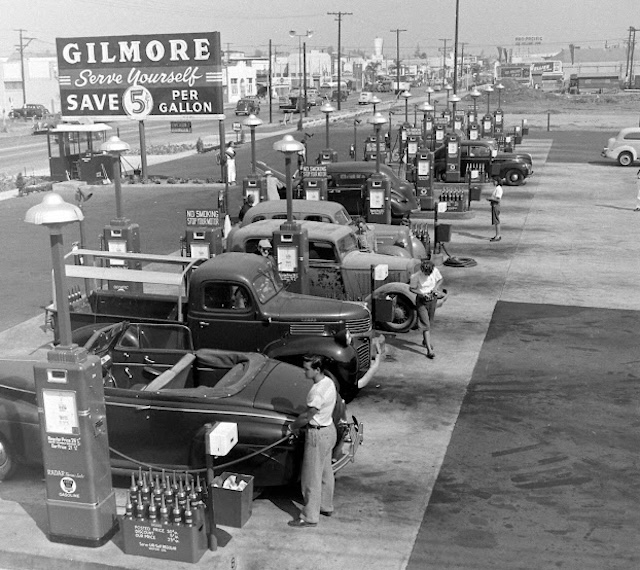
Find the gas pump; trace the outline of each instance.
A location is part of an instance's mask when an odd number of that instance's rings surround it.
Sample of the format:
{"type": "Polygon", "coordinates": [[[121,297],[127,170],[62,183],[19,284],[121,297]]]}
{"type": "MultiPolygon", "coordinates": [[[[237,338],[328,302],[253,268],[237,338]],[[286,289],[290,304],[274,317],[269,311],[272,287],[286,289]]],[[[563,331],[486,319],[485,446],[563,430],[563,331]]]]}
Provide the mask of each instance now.
{"type": "Polygon", "coordinates": [[[494,134],[501,134],[503,131],[503,125],[504,115],[502,109],[496,109],[493,114],[494,118],[494,134]]]}
{"type": "Polygon", "coordinates": [[[220,210],[202,209],[189,209],[185,211],[187,228],[184,237],[181,238],[181,255],[187,257],[207,259],[223,252],[223,229],[220,219],[220,210]]]}
{"type": "MultiPolygon", "coordinates": [[[[445,134],[445,125],[441,122],[435,125],[435,139],[436,143],[435,146],[436,148],[444,144],[445,134]]],[[[439,120],[442,121],[442,119],[439,120]]]]}
{"type": "Polygon", "coordinates": [[[43,455],[49,535],[50,541],[85,546],[98,547],[110,540],[117,530],[115,493],[112,486],[102,372],[100,358],[94,355],[89,355],[85,349],[75,346],[59,347],[49,352],[47,362],[34,364],[34,371],[43,455]]]}
{"type": "Polygon", "coordinates": [[[521,124],[521,134],[524,136],[528,135],[529,133],[528,119],[522,119],[521,124]]]}
{"type": "Polygon", "coordinates": [[[367,223],[374,223],[391,224],[391,192],[389,180],[380,173],[373,173],[367,180],[367,223]]]}
{"type": "Polygon", "coordinates": [[[425,140],[422,142],[425,148],[428,146],[432,151],[433,149],[434,122],[433,115],[430,113],[426,115],[424,123],[425,131],[425,140]]]}
{"type": "Polygon", "coordinates": [[[442,117],[444,120],[446,129],[447,129],[451,128],[452,124],[452,113],[451,109],[446,108],[442,113],[442,117]]]}
{"type": "MultiPolygon", "coordinates": [[[[137,223],[131,223],[128,219],[120,218],[112,220],[110,224],[104,227],[102,239],[102,249],[114,253],[141,253],[139,226],[137,223]]],[[[108,290],[117,291],[124,291],[138,293],[143,292],[143,287],[142,283],[123,281],[116,281],[112,280],[108,282],[108,290]]],[[[107,261],[109,267],[119,267],[123,269],[141,270],[141,261],[111,259],[107,261]]]]}
{"type": "Polygon", "coordinates": [[[248,175],[243,181],[243,198],[246,199],[249,195],[253,195],[254,201],[254,205],[262,201],[266,201],[268,199],[267,194],[267,186],[264,178],[256,175],[248,175]]]}
{"type": "Polygon", "coordinates": [[[456,111],[454,117],[453,128],[457,131],[462,131],[463,127],[464,117],[465,116],[463,111],[456,111]]]}
{"type": "Polygon", "coordinates": [[[302,170],[303,176],[303,199],[313,201],[326,201],[328,198],[328,187],[327,170],[326,165],[320,165],[318,166],[304,166],[302,170]]]}
{"type": "Polygon", "coordinates": [[[469,135],[469,140],[477,140],[479,137],[478,127],[477,123],[476,123],[469,125],[468,137],[469,135]]]}
{"type": "MultiPolygon", "coordinates": [[[[377,144],[375,135],[371,135],[366,138],[364,145],[364,161],[376,161],[377,144]]],[[[380,144],[380,164],[386,164],[387,160],[387,150],[385,144],[380,144]]]]}
{"type": "Polygon", "coordinates": [[[493,135],[493,117],[490,113],[483,115],[482,122],[482,138],[491,138],[493,135]]]}
{"type": "Polygon", "coordinates": [[[336,150],[330,149],[323,149],[319,154],[316,160],[316,164],[323,165],[335,162],[338,162],[338,154],[336,150]]]}
{"type": "Polygon", "coordinates": [[[449,132],[446,137],[446,153],[445,155],[446,161],[445,182],[461,182],[461,159],[460,136],[455,132],[449,132]]]}
{"type": "Polygon", "coordinates": [[[513,139],[514,146],[522,143],[522,130],[520,126],[515,126],[514,129],[514,141],[513,139]]]}
{"type": "Polygon", "coordinates": [[[407,162],[406,175],[406,180],[415,183],[416,179],[415,170],[415,159],[417,155],[422,133],[420,128],[408,127],[406,130],[406,158],[407,162]]]}
{"type": "Polygon", "coordinates": [[[308,277],[309,255],[308,231],[299,224],[286,222],[273,232],[273,242],[278,271],[282,280],[290,291],[305,294],[309,291],[308,277]]]}
{"type": "Polygon", "coordinates": [[[416,165],[416,188],[421,210],[433,210],[435,205],[433,193],[433,181],[432,164],[433,166],[432,154],[429,150],[421,149],[417,154],[415,159],[416,165]]]}

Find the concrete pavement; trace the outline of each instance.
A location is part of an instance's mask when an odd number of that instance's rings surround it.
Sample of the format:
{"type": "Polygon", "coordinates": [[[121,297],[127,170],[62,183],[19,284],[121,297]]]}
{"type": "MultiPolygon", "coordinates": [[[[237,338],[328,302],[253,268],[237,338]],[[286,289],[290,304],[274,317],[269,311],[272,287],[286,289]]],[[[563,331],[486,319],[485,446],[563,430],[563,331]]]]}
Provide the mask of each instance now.
{"type": "MultiPolygon", "coordinates": [[[[313,529],[290,529],[286,523],[298,513],[294,495],[283,491],[269,493],[254,501],[253,516],[242,530],[223,527],[225,542],[216,552],[207,552],[196,566],[123,555],[121,536],[97,550],[50,543],[46,537],[46,514],[39,472],[27,470],[14,479],[0,484],[0,512],[6,530],[0,535],[0,566],[7,568],[186,568],[293,569],[297,568],[390,570],[405,568],[456,421],[461,402],[470,379],[497,300],[618,308],[640,310],[637,277],[640,273],[640,243],[636,238],[640,214],[634,213],[635,195],[633,171],[609,166],[546,162],[552,141],[527,139],[520,150],[533,153],[536,175],[522,188],[506,188],[502,206],[503,240],[497,244],[487,241],[493,235],[488,202],[474,203],[475,217],[454,222],[452,241],[446,246],[452,256],[475,258],[477,266],[469,268],[441,267],[450,296],[438,313],[433,335],[438,358],[426,361],[417,333],[388,337],[388,353],[377,378],[350,404],[350,411],[365,423],[365,443],[354,462],[339,474],[336,490],[336,515],[313,529]]],[[[48,336],[41,330],[42,316],[0,334],[0,344],[13,356],[19,352],[33,352],[48,336]]],[[[118,507],[124,506],[124,489],[118,489],[118,507]]]]}

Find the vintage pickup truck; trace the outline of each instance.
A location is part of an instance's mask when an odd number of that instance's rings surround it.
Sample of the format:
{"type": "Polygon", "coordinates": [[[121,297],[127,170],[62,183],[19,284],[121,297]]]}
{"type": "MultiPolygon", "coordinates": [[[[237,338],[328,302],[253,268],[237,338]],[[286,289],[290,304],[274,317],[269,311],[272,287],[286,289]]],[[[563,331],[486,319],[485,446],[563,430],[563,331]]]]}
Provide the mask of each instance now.
{"type": "MultiPolygon", "coordinates": [[[[418,238],[413,228],[405,225],[368,224],[374,234],[378,253],[418,258],[426,257],[429,246],[429,236],[426,220],[420,223],[420,232],[422,239],[418,238]]],[[[322,222],[355,227],[355,221],[349,214],[343,205],[332,201],[314,201],[294,199],[292,203],[292,219],[322,222]]],[[[287,212],[286,200],[269,200],[260,202],[248,210],[240,225],[243,227],[251,223],[268,219],[286,219],[287,212]]]]}
{"type": "MultiPolygon", "coordinates": [[[[369,302],[373,299],[386,299],[394,302],[392,321],[381,320],[374,314],[374,319],[379,326],[392,332],[408,332],[414,325],[417,318],[415,303],[415,295],[410,291],[408,286],[410,275],[416,271],[420,263],[418,259],[392,256],[360,251],[354,230],[349,226],[310,221],[301,221],[300,225],[307,230],[309,247],[309,292],[313,295],[338,299],[369,302]],[[372,292],[371,267],[378,265],[388,265],[388,276],[384,283],[372,292]]],[[[270,219],[249,224],[230,233],[227,239],[227,249],[231,251],[253,253],[257,251],[257,244],[262,239],[271,239],[275,230],[283,223],[278,219],[270,219]]]]}
{"type": "MultiPolygon", "coordinates": [[[[225,253],[205,261],[182,257],[108,252],[78,249],[67,255],[77,263],[64,265],[72,290],[70,301],[70,315],[74,342],[81,344],[102,324],[122,321],[159,323],[174,322],[185,324],[191,329],[195,349],[206,348],[260,352],[269,357],[300,366],[304,355],[310,352],[324,355],[328,360],[327,372],[339,383],[343,397],[350,399],[369,382],[379,366],[384,347],[384,338],[373,331],[371,313],[363,304],[288,292],[269,261],[255,254],[225,253]],[[103,266],[118,261],[146,264],[142,270],[103,266]],[[81,293],[70,279],[80,279],[85,292],[81,293]],[[149,270],[150,264],[165,267],[164,271],[149,270]]],[[[52,305],[46,308],[57,336],[57,309],[52,305]]]]}

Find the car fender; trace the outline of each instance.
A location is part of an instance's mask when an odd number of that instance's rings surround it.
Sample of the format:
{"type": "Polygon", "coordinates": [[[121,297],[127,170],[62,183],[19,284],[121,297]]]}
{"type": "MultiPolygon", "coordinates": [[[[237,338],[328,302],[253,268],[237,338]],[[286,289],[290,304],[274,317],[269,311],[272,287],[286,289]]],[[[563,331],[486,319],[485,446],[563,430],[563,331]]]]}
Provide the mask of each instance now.
{"type": "Polygon", "coordinates": [[[630,145],[623,145],[615,148],[610,151],[613,156],[616,160],[618,156],[624,152],[629,152],[633,157],[635,162],[638,158],[638,153],[634,147],[630,145]]]}
{"type": "Polygon", "coordinates": [[[263,352],[268,357],[279,360],[301,365],[303,356],[309,353],[322,355],[334,362],[340,368],[349,373],[357,372],[358,356],[353,346],[343,346],[332,336],[288,336],[273,342],[266,346],[263,352]]]}

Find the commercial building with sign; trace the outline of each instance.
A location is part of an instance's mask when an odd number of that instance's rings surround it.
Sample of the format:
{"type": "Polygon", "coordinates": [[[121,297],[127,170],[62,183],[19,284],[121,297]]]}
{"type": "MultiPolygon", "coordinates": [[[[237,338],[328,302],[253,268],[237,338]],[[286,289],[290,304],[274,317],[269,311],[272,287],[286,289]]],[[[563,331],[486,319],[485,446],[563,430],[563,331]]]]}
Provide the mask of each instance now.
{"type": "Polygon", "coordinates": [[[205,118],[223,119],[223,98],[220,36],[218,32],[77,38],[56,38],[60,94],[61,112],[65,119],[90,118],[103,121],[127,118],[138,120],[152,119],[205,118]]]}

